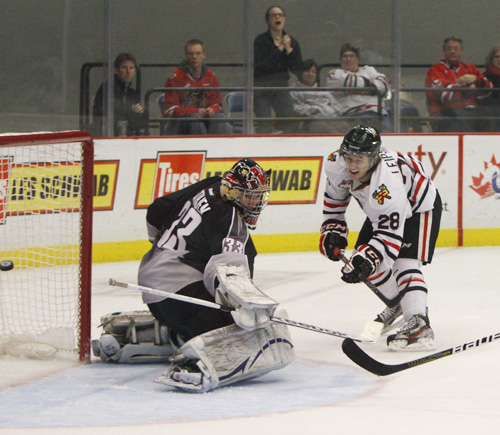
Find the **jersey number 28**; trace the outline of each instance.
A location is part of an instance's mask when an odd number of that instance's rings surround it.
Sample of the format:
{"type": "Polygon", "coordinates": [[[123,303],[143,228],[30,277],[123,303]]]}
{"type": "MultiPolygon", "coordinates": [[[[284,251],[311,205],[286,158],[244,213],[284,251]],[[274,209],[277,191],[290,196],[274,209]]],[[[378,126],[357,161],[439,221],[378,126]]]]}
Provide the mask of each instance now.
{"type": "Polygon", "coordinates": [[[398,212],[394,212],[389,215],[380,215],[379,217],[379,221],[378,228],[381,229],[388,229],[397,230],[399,227],[400,220],[400,216],[398,212]]]}

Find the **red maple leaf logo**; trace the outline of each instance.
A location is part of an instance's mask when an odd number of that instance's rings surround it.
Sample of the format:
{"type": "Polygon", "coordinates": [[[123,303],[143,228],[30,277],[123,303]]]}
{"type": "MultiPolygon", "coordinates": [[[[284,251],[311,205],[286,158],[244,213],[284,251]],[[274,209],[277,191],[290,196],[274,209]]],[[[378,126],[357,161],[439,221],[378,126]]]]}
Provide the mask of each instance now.
{"type": "Polygon", "coordinates": [[[473,184],[469,186],[472,189],[483,198],[486,198],[494,195],[495,189],[498,190],[497,186],[492,186],[492,181],[497,179],[497,176],[500,181],[500,163],[497,162],[494,154],[490,162],[484,162],[484,171],[479,173],[478,177],[472,176],[472,180],[473,184]]]}

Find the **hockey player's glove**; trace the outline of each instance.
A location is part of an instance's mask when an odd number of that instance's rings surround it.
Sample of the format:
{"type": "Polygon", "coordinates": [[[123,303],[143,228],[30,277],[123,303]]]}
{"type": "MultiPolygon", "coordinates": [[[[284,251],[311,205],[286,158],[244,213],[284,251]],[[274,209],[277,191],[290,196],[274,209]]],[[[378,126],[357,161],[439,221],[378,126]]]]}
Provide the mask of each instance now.
{"type": "Polygon", "coordinates": [[[376,252],[368,245],[361,245],[358,249],[351,257],[349,261],[342,269],[342,280],[347,283],[360,283],[361,277],[368,278],[377,268],[380,264],[380,259],[376,252]]]}
{"type": "Polygon", "coordinates": [[[337,255],[344,253],[348,243],[347,238],[348,231],[346,223],[344,221],[340,221],[333,219],[328,219],[323,224],[321,228],[321,235],[319,245],[319,249],[321,253],[333,261],[339,261],[340,259],[337,255]]]}
{"type": "Polygon", "coordinates": [[[239,264],[217,264],[215,267],[219,285],[216,290],[216,302],[234,308],[231,314],[236,324],[242,328],[247,330],[251,330],[268,327],[278,303],[262,292],[256,287],[251,279],[247,266],[239,264]]]}

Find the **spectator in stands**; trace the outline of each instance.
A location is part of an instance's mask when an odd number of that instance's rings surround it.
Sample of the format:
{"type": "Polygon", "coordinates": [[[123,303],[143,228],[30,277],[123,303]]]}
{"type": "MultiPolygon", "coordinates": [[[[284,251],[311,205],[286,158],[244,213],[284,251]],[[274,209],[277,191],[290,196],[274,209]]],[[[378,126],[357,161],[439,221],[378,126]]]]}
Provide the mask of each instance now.
{"type": "MultiPolygon", "coordinates": [[[[484,76],[493,83],[494,88],[500,89],[500,46],[494,46],[489,52],[486,58],[484,76]]],[[[500,92],[492,92],[491,95],[484,99],[484,104],[490,106],[492,116],[497,116],[498,120],[493,120],[491,131],[500,131],[500,92]]]]}
{"type": "Polygon", "coordinates": [[[433,131],[446,132],[490,131],[491,121],[481,118],[489,115],[490,111],[487,106],[480,106],[479,102],[488,96],[489,92],[459,92],[463,89],[483,88],[488,89],[493,87],[492,83],[483,75],[475,65],[462,62],[461,59],[463,52],[462,40],[453,36],[445,38],[443,45],[443,58],[439,63],[433,64],[426,75],[425,88],[443,88],[443,92],[434,92],[430,91],[426,93],[429,112],[431,116],[453,117],[453,119],[436,121],[432,122],[433,131]]]}
{"type": "MultiPolygon", "coordinates": [[[[269,29],[255,38],[254,43],[254,87],[288,87],[290,76],[290,71],[294,72],[299,68],[302,62],[300,44],[284,30],[285,20],[285,12],[281,7],[273,6],[266,11],[265,20],[269,29]]],[[[273,109],[277,117],[294,117],[293,103],[288,91],[273,90],[259,90],[254,92],[254,110],[257,118],[271,118],[273,109]]],[[[262,121],[257,123],[257,133],[272,133],[272,123],[262,121]]],[[[286,133],[291,133],[297,130],[296,123],[282,121],[279,128],[286,133]]]]}
{"type": "Polygon", "coordinates": [[[222,111],[221,93],[219,91],[195,89],[189,90],[191,88],[219,88],[219,82],[215,75],[204,63],[206,53],[204,43],[196,38],[187,42],[185,46],[185,59],[181,63],[179,67],[175,69],[166,82],[165,87],[186,88],[186,91],[173,91],[165,93],[165,104],[163,112],[163,116],[171,118],[190,118],[196,121],[183,120],[175,121],[169,121],[166,128],[166,133],[170,135],[196,135],[215,134],[220,135],[231,134],[232,130],[228,122],[215,120],[225,117],[222,111]]]}
{"type": "Polygon", "coordinates": [[[360,124],[368,124],[375,127],[383,132],[390,132],[390,120],[385,109],[381,106],[379,115],[379,99],[375,91],[383,98],[387,95],[389,88],[389,82],[385,75],[377,71],[374,67],[368,66],[359,66],[360,56],[360,51],[358,47],[351,43],[346,43],[342,45],[340,52],[340,68],[331,70],[327,76],[327,87],[357,88],[358,92],[346,91],[334,91],[334,95],[339,103],[342,116],[352,118],[348,120],[348,129],[360,124]],[[359,89],[369,90],[371,92],[359,91],[359,89]]]}
{"type": "Polygon", "coordinates": [[[304,121],[302,124],[302,131],[309,133],[333,133],[343,131],[342,125],[338,125],[339,121],[333,120],[323,120],[320,118],[329,118],[338,116],[340,113],[339,105],[331,92],[314,90],[319,87],[318,67],[317,63],[312,59],[308,59],[303,62],[299,72],[299,78],[292,83],[292,87],[302,88],[307,87],[312,88],[309,90],[298,90],[290,93],[293,101],[295,111],[299,116],[310,117],[315,119],[310,121],[304,121]]]}
{"type": "MultiPolygon", "coordinates": [[[[114,119],[114,126],[113,131],[115,136],[129,136],[142,134],[147,125],[148,121],[144,112],[144,108],[140,103],[140,96],[136,89],[131,86],[137,71],[137,64],[134,55],[130,53],[121,53],[115,58],[114,67],[113,101],[114,109],[113,115],[114,119]]],[[[99,88],[94,98],[93,105],[93,122],[92,133],[97,136],[103,136],[103,123],[107,113],[107,91],[108,83],[106,80],[99,88]]]]}

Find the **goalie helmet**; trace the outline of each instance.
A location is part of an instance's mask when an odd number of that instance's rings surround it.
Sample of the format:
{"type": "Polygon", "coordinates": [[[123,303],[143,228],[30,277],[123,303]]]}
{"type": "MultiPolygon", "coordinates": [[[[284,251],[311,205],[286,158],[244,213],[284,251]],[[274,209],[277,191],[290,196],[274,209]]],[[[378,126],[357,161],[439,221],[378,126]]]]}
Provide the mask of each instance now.
{"type": "Polygon", "coordinates": [[[347,154],[356,155],[368,155],[370,158],[370,168],[374,166],[380,159],[379,155],[381,143],[381,138],[377,129],[373,127],[366,127],[361,125],[357,125],[346,134],[340,148],[340,156],[343,157],[347,154]]]}
{"type": "Polygon", "coordinates": [[[236,162],[229,172],[224,176],[221,182],[221,195],[225,200],[233,202],[242,214],[245,221],[250,229],[255,229],[258,218],[261,212],[268,202],[270,193],[270,178],[271,170],[265,171],[253,160],[244,158],[236,162]]]}

